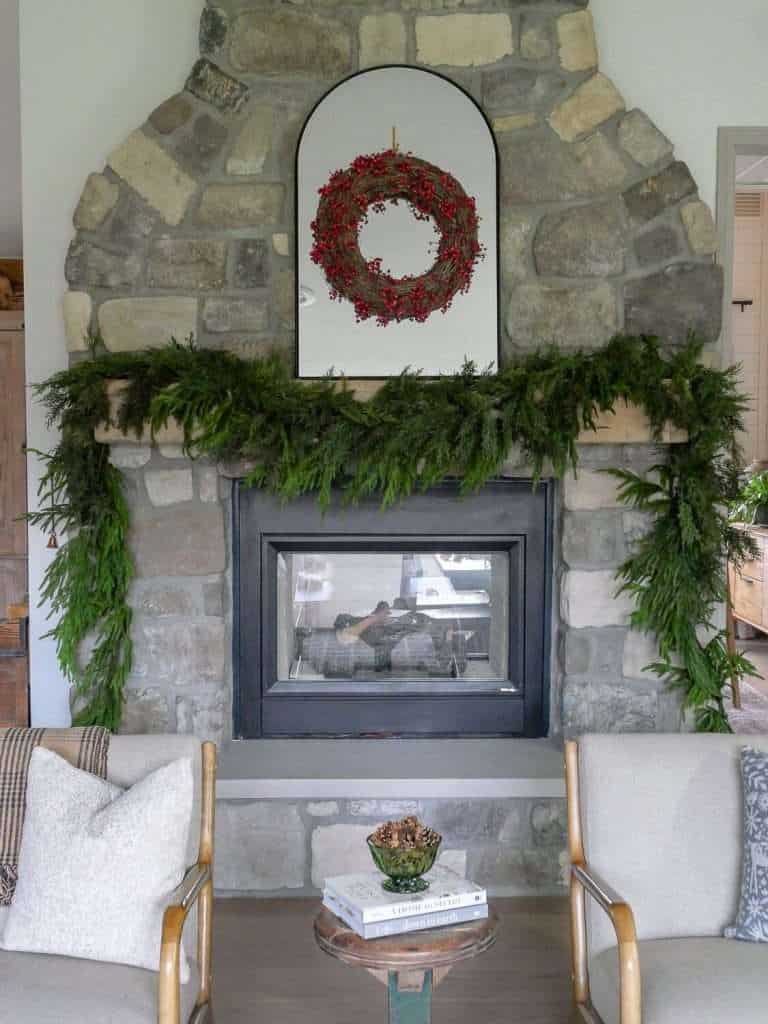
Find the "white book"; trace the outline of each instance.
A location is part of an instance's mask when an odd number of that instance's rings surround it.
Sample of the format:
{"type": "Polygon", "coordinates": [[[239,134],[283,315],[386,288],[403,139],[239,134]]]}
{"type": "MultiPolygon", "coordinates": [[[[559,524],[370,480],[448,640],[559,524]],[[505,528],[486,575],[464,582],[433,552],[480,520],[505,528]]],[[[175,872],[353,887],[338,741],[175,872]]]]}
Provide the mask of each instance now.
{"type": "Polygon", "coordinates": [[[441,911],[434,913],[404,917],[382,922],[366,923],[347,906],[326,891],[322,903],[364,939],[368,940],[412,932],[456,925],[463,923],[486,919],[488,915],[488,904],[473,905],[453,910],[441,911]]]}
{"type": "Polygon", "coordinates": [[[434,913],[487,903],[487,890],[438,865],[424,876],[430,883],[429,888],[421,893],[410,895],[388,893],[381,887],[384,876],[377,872],[339,876],[326,879],[325,891],[350,908],[363,924],[393,920],[399,918],[434,913]]]}

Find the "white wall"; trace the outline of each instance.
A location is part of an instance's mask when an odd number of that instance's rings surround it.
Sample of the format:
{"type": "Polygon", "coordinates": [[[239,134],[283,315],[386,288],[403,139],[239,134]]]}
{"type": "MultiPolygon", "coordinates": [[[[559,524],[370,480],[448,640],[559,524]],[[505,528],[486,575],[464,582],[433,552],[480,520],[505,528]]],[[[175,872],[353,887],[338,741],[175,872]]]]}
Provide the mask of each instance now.
{"type": "MultiPolygon", "coordinates": [[[[146,118],[153,108],[181,87],[197,55],[197,30],[203,0],[68,0],[65,11],[49,0],[23,0],[21,14],[21,84],[26,323],[27,382],[41,381],[66,365],[67,355],[59,303],[65,290],[63,264],[73,232],[71,218],[87,174],[102,167],[110,150],[146,118]]],[[[68,719],[67,690],[57,667],[54,644],[38,639],[48,626],[44,612],[35,608],[42,575],[51,558],[44,535],[33,529],[29,537],[31,616],[31,695],[33,724],[64,724],[68,719]]],[[[56,443],[54,435],[46,430],[41,409],[30,402],[28,410],[28,444],[44,450],[56,443]]],[[[39,472],[36,460],[29,460],[29,507],[35,507],[39,472]]]]}
{"type": "Polygon", "coordinates": [[[702,198],[714,208],[716,185],[717,133],[718,126],[768,126],[768,2],[762,0],[590,0],[600,47],[601,70],[611,77],[624,96],[628,107],[640,106],[675,144],[678,158],[687,162],[700,187],[702,198]]]}
{"type": "Polygon", "coordinates": [[[22,254],[22,219],[19,109],[18,30],[18,0],[0,0],[0,257],[20,258],[22,254]]]}

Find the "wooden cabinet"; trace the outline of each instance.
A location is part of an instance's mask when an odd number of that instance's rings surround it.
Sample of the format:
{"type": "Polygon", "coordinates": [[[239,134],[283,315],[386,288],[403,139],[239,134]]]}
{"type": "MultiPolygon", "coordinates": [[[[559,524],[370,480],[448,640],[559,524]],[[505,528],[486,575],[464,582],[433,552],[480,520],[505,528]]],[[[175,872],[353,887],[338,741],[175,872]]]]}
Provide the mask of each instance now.
{"type": "Polygon", "coordinates": [[[768,530],[764,527],[749,527],[748,531],[758,547],[759,553],[755,559],[748,561],[739,569],[729,565],[729,585],[731,613],[735,620],[747,623],[761,630],[768,632],[768,591],[765,562],[768,555],[768,530]]]}

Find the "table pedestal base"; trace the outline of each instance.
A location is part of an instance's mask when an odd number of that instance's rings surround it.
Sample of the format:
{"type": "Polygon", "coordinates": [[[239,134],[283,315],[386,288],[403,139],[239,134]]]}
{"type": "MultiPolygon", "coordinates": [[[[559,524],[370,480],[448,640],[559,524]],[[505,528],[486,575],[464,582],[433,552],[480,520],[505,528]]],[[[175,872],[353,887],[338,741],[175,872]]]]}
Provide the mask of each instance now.
{"type": "Polygon", "coordinates": [[[431,1024],[431,1007],[433,983],[432,970],[427,970],[422,972],[401,972],[391,971],[388,975],[388,1024],[431,1024]]]}

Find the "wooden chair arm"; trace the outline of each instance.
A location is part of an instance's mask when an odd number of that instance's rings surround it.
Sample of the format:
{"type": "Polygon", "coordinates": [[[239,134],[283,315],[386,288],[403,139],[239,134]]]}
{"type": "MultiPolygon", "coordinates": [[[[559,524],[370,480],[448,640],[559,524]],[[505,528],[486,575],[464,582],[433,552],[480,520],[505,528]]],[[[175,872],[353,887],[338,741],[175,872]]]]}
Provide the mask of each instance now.
{"type": "MultiPolygon", "coordinates": [[[[189,870],[180,886],[173,893],[164,913],[162,928],[158,999],[158,1024],[180,1024],[180,959],[182,934],[185,922],[193,906],[202,897],[208,902],[212,895],[212,873],[210,864],[198,863],[189,870]]],[[[208,998],[208,982],[201,963],[201,983],[197,1001],[201,1006],[208,998]]],[[[209,926],[209,922],[200,922],[201,930],[209,926]]]]}
{"type": "Polygon", "coordinates": [[[571,865],[572,885],[579,891],[586,892],[605,911],[612,923],[617,939],[619,958],[620,1006],[620,1024],[641,1024],[642,1013],[640,968],[636,929],[633,911],[628,903],[584,863],[571,865]]]}

